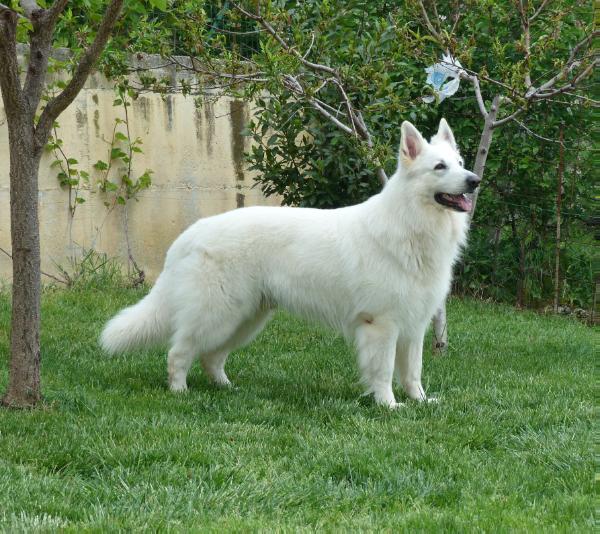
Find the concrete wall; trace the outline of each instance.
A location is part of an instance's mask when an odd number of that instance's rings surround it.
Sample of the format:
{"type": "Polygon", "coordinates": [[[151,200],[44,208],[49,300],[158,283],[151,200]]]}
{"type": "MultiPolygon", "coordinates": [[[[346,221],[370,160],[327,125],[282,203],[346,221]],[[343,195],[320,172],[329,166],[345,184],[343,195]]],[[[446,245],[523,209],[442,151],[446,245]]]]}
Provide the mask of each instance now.
{"type": "MultiPolygon", "coordinates": [[[[153,170],[151,189],[139,193],[139,202],[129,201],[128,214],[132,252],[138,263],[152,280],[160,272],[166,250],[175,237],[194,220],[239,207],[253,205],[277,205],[280,199],[263,197],[258,187],[253,187],[253,176],[245,168],[243,157],[249,141],[240,133],[251,115],[247,103],[222,96],[216,102],[205,98],[200,107],[195,106],[194,98],[175,93],[163,97],[153,93],[144,93],[128,108],[132,139],[139,136],[143,141],[143,154],[136,154],[133,163],[133,176],[137,177],[147,169],[153,170]]],[[[92,247],[96,250],[126,260],[127,252],[124,231],[124,208],[118,205],[110,214],[104,204],[108,197],[97,189],[97,181],[101,174],[91,166],[99,159],[106,160],[116,116],[124,118],[122,107],[113,107],[115,96],[112,85],[99,74],[94,74],[74,102],[59,118],[59,137],[63,139],[66,155],[79,160],[79,168],[90,172],[90,185],[81,193],[86,201],[77,207],[72,227],[72,237],[78,251],[92,247]]],[[[56,168],[49,168],[55,157],[49,152],[42,159],[39,176],[39,196],[42,260],[42,269],[51,273],[57,272],[56,264],[67,265],[70,251],[68,190],[59,186],[56,168]]],[[[10,252],[9,177],[9,156],[6,118],[0,98],[0,247],[10,252]]],[[[0,251],[0,279],[11,280],[11,266],[10,259],[0,251]]],[[[176,78],[185,74],[168,71],[167,75],[176,78]]],[[[110,174],[117,181],[119,168],[110,174]]]]}

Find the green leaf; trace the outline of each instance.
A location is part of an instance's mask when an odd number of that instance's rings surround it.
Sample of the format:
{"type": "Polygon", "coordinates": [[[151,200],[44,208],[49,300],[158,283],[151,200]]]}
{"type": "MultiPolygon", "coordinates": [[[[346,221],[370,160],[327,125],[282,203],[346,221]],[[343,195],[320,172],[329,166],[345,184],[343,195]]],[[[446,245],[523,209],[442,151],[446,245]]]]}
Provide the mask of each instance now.
{"type": "Polygon", "coordinates": [[[94,165],[93,163],[93,167],[98,170],[103,171],[108,169],[108,164],[105,162],[101,160],[98,160],[94,165]]]}
{"type": "Polygon", "coordinates": [[[120,148],[116,147],[115,147],[111,149],[111,154],[110,156],[111,160],[118,159],[122,159],[127,156],[126,155],[120,148]]]}
{"type": "Polygon", "coordinates": [[[150,5],[164,12],[167,8],[167,0],[149,0],[150,5]]]}
{"type": "Polygon", "coordinates": [[[104,181],[106,182],[103,182],[102,187],[106,192],[116,191],[118,188],[118,186],[112,182],[108,181],[104,181]]]}

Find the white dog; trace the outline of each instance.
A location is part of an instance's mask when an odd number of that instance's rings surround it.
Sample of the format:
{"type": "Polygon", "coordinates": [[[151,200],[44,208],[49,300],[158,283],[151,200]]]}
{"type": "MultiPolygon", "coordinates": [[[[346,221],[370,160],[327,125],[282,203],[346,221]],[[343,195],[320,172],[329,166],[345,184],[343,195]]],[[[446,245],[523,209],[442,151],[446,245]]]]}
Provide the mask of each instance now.
{"type": "Polygon", "coordinates": [[[197,221],[177,238],[167,253],[164,269],[150,293],[139,303],[120,312],[105,326],[100,343],[110,354],[169,340],[168,365],[170,388],[174,391],[187,390],[186,375],[198,355],[204,371],[218,384],[230,384],[223,367],[230,352],[252,340],[263,327],[276,307],[325,323],[356,343],[361,379],[378,404],[397,408],[392,386],[394,375],[410,399],[427,400],[421,381],[423,338],[430,319],[448,295],[453,265],[466,239],[471,199],[463,194],[475,191],[481,179],[464,168],[453,134],[444,118],[429,144],[409,121],[402,124],[398,169],[381,192],[359,205],[331,210],[282,207],[253,207],[240,209],[197,221]]]}

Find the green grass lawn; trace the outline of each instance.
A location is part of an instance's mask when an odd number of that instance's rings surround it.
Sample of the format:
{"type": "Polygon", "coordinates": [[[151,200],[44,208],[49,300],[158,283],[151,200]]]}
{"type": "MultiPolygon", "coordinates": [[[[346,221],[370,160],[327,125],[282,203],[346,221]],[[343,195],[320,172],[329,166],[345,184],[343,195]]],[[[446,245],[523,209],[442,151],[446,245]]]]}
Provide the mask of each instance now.
{"type": "MultiPolygon", "coordinates": [[[[163,531],[473,531],[583,532],[592,530],[594,501],[593,421],[594,417],[594,345],[598,346],[598,331],[564,318],[545,317],[473,301],[452,301],[449,310],[451,345],[447,358],[425,357],[424,382],[427,392],[441,398],[438,405],[419,405],[411,401],[399,411],[387,411],[362,396],[352,350],[335,334],[280,313],[255,343],[231,356],[227,369],[236,389],[222,391],[210,385],[196,366],[191,373],[187,395],[168,392],[164,351],[155,351],[114,358],[103,356],[96,342],[102,323],[119,308],[140,298],[139,290],[45,292],[43,308],[42,368],[46,407],[33,411],[0,411],[0,531],[158,530],[163,531]]],[[[0,294],[0,388],[5,388],[8,350],[9,298],[0,294]]]]}

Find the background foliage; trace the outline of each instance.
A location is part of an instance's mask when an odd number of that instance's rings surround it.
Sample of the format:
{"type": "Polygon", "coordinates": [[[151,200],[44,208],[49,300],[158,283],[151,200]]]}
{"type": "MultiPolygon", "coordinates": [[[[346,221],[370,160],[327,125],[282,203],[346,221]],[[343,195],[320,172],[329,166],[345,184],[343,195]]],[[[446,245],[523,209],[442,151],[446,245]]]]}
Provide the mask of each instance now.
{"type": "MultiPolygon", "coordinates": [[[[319,0],[261,2],[262,13],[293,47],[312,61],[337,68],[349,98],[362,113],[374,140],[372,149],[346,134],[287,90],[281,82],[283,75],[300,73],[305,88],[339,111],[339,93],[330,86],[322,88],[305,70],[253,21],[244,17],[227,1],[174,0],[165,5],[128,2],[116,35],[104,55],[102,67],[112,77],[128,72],[127,57],[142,52],[194,56],[207,65],[216,63],[234,73],[248,70],[247,59],[260,68],[263,82],[217,86],[256,103],[256,114],[246,131],[255,140],[247,161],[258,173],[257,182],[266,194],[280,194],[286,204],[330,208],[360,202],[381,188],[373,170],[379,164],[390,174],[395,170],[400,122],[411,119],[425,134],[431,134],[442,115],[448,119],[461,146],[467,165],[472,167],[482,124],[472,87],[464,81],[457,95],[439,104],[425,105],[420,98],[428,92],[423,68],[439,60],[443,46],[459,58],[464,67],[523,91],[523,71],[530,67],[534,83],[556,69],[573,44],[592,27],[593,16],[589,2],[566,0],[550,1],[532,28],[532,57],[526,59],[516,3],[491,0],[424,2],[428,9],[437,9],[444,46],[427,33],[417,1],[319,0]]],[[[538,307],[551,301],[554,284],[557,178],[559,162],[559,129],[564,126],[565,164],[561,250],[561,302],[571,305],[589,307],[593,293],[593,260],[599,247],[593,236],[592,213],[594,192],[593,169],[592,117],[590,101],[563,94],[554,101],[536,104],[520,117],[521,124],[509,123],[496,131],[481,190],[469,246],[457,270],[456,291],[538,307]]],[[[104,4],[101,0],[75,0],[62,21],[56,44],[78,50],[89,41],[94,18],[99,18],[104,4]]],[[[216,86],[208,77],[199,74],[197,85],[182,88],[189,92],[204,92],[216,86]]],[[[147,73],[146,88],[169,90],[169,86],[147,73]]],[[[498,86],[484,81],[481,91],[488,102],[498,86]]],[[[253,12],[257,2],[241,3],[253,12]]],[[[525,3],[531,11],[542,2],[525,3]]],[[[590,95],[589,81],[582,94],[590,95]]]]}

